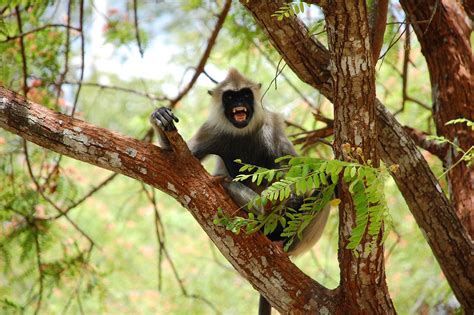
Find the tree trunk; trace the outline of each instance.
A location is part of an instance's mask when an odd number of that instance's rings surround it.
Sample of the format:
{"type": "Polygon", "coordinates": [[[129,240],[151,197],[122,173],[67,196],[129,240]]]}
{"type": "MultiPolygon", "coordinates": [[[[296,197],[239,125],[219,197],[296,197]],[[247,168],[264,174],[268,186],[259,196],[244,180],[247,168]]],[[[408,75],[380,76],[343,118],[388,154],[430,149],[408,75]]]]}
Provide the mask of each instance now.
{"type": "MultiPolygon", "coordinates": [[[[431,170],[411,139],[392,115],[386,110],[381,102],[377,100],[377,110],[376,114],[379,140],[378,148],[383,160],[388,164],[397,164],[401,167],[398,172],[392,174],[412,213],[428,242],[457,298],[465,309],[472,309],[474,292],[474,254],[474,244],[456,216],[455,210],[450,204],[431,170]]],[[[307,27],[296,17],[285,18],[281,22],[271,15],[282,6],[283,1],[251,1],[241,0],[241,2],[253,15],[257,24],[267,33],[268,37],[288,65],[302,81],[316,88],[331,101],[335,98],[331,87],[333,83],[329,72],[329,54],[324,46],[308,34],[307,27]]],[[[420,8],[427,8],[421,3],[420,8]]]]}
{"type": "MultiPolygon", "coordinates": [[[[474,122],[474,61],[470,43],[471,25],[469,18],[459,1],[443,0],[426,0],[422,2],[413,0],[402,0],[401,3],[407,15],[407,21],[412,23],[428,65],[432,89],[433,115],[438,134],[452,141],[466,152],[474,145],[474,137],[471,128],[464,124],[445,125],[448,121],[463,117],[474,122]]],[[[471,237],[474,238],[474,167],[468,168],[465,161],[455,165],[462,155],[451,145],[446,156],[440,156],[446,169],[450,169],[447,174],[450,195],[458,215],[471,237]]]]}
{"type": "MultiPolygon", "coordinates": [[[[373,166],[377,167],[379,163],[379,156],[376,149],[377,145],[377,132],[375,116],[375,78],[374,63],[372,59],[370,35],[365,4],[363,0],[338,1],[323,7],[328,32],[331,76],[333,84],[334,120],[335,139],[334,144],[336,158],[344,160],[346,156],[342,148],[345,144],[362,149],[362,154],[365,160],[371,160],[373,166]]],[[[354,251],[346,248],[353,229],[356,225],[356,216],[354,206],[347,185],[343,184],[339,188],[341,203],[339,208],[340,212],[339,237],[339,261],[341,272],[341,290],[349,312],[353,314],[371,313],[376,314],[390,314],[395,313],[386,282],[383,245],[377,246],[365,253],[373,240],[371,236],[366,233],[358,249],[360,255],[355,255],[354,251]]],[[[376,241],[381,241],[381,231],[376,241]]]]}

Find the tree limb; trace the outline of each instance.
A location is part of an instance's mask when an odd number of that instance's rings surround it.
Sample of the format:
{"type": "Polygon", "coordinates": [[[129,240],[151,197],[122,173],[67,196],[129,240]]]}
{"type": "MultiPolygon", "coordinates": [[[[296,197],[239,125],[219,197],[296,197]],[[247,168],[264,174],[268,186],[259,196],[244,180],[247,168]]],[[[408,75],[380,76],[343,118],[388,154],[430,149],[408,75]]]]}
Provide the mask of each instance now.
{"type": "MultiPolygon", "coordinates": [[[[456,296],[463,306],[467,307],[472,301],[474,294],[474,269],[469,266],[474,266],[474,247],[473,242],[461,224],[453,208],[443,192],[428,165],[402,127],[386,109],[378,99],[376,114],[379,139],[378,148],[385,163],[398,164],[400,168],[393,176],[411,211],[426,238],[446,277],[456,296]],[[416,178],[409,176],[416,173],[416,178]]],[[[257,22],[267,34],[274,47],[279,51],[288,65],[302,81],[317,89],[330,100],[333,100],[332,83],[328,70],[329,64],[329,54],[323,45],[308,35],[308,30],[297,17],[284,18],[281,22],[270,15],[281,6],[282,1],[252,1],[240,0],[241,4],[245,6],[252,14],[257,22]]]]}
{"type": "Polygon", "coordinates": [[[195,70],[195,72],[189,83],[187,85],[175,98],[170,101],[169,108],[174,108],[179,101],[185,96],[194,85],[200,75],[203,71],[209,57],[218,35],[223,25],[231,6],[232,0],[226,0],[223,8],[219,16],[213,31],[209,39],[205,50],[195,70]]]}
{"type": "Polygon", "coordinates": [[[449,148],[449,143],[444,143],[441,144],[437,141],[428,139],[429,134],[427,134],[419,130],[406,126],[404,126],[404,129],[411,138],[418,146],[436,156],[442,161],[444,161],[449,148]]]}
{"type": "Polygon", "coordinates": [[[172,196],[189,210],[221,252],[236,269],[282,313],[297,312],[314,312],[318,309],[325,309],[332,313],[337,309],[337,291],[326,289],[299,270],[280,249],[260,233],[249,235],[237,235],[213,224],[217,209],[221,207],[228,214],[237,212],[237,208],[219,183],[208,174],[197,159],[192,156],[186,144],[177,132],[168,132],[167,135],[174,151],[165,151],[151,144],[127,137],[50,110],[27,100],[23,97],[5,88],[0,86],[0,127],[3,128],[43,147],[68,156],[130,177],[148,184],[172,196]]]}
{"type": "Polygon", "coordinates": [[[378,0],[372,2],[372,6],[370,12],[369,24],[370,28],[371,37],[372,55],[374,64],[376,64],[378,59],[380,55],[381,49],[383,45],[383,42],[386,26],[389,1],[387,0],[378,0]]]}
{"type": "MultiPolygon", "coordinates": [[[[416,34],[428,67],[432,89],[433,117],[438,135],[455,142],[457,146],[466,152],[474,145],[474,139],[471,128],[465,124],[446,124],[451,120],[463,117],[474,121],[474,107],[472,103],[474,96],[474,61],[471,40],[472,23],[461,5],[460,1],[438,0],[403,0],[400,1],[409,21],[429,20],[428,24],[414,24],[413,28],[416,34]]],[[[474,170],[467,165],[467,161],[461,161],[462,154],[452,145],[444,162],[447,169],[451,168],[446,177],[449,183],[450,195],[458,216],[470,234],[474,239],[474,170]]],[[[471,309],[474,313],[474,301],[471,301],[471,309]]]]}

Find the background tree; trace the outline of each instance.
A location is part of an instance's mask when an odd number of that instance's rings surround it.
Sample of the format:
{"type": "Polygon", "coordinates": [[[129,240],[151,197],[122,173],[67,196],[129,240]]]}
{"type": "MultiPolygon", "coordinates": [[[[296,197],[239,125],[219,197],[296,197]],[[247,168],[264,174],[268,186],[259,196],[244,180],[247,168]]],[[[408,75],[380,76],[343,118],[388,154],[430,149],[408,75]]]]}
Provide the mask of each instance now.
{"type": "MultiPolygon", "coordinates": [[[[473,171],[468,165],[473,139],[467,124],[443,125],[450,119],[463,117],[472,121],[472,54],[469,44],[470,27],[463,6],[446,1],[402,2],[405,11],[381,1],[367,10],[363,2],[354,1],[329,7],[325,1],[314,1],[324,9],[326,22],[317,6],[254,1],[237,4],[194,1],[183,4],[129,2],[115,5],[98,0],[91,4],[73,0],[41,4],[14,2],[0,5],[1,22],[2,84],[34,101],[71,117],[61,116],[31,103],[3,88],[0,93],[0,126],[42,146],[116,172],[111,174],[28,144],[8,133],[0,133],[1,167],[0,213],[3,222],[0,244],[3,260],[2,303],[5,310],[105,312],[129,311],[134,312],[204,312],[246,311],[256,305],[256,295],[249,285],[237,290],[242,279],[223,262],[192,220],[184,212],[167,209],[174,204],[146,186],[115,174],[122,173],[162,189],[186,206],[228,260],[282,312],[300,307],[325,308],[333,312],[368,307],[385,312],[394,311],[390,301],[374,297],[384,289],[379,283],[351,277],[350,266],[360,267],[365,261],[344,250],[344,237],[340,242],[341,285],[338,290],[329,290],[303,275],[262,236],[238,237],[211,224],[217,207],[235,210],[223,191],[188,154],[178,135],[170,134],[175,149],[173,155],[165,154],[154,147],[78,121],[71,116],[142,139],[150,140],[147,117],[158,100],[176,108],[181,119],[180,132],[187,138],[207,110],[204,90],[213,84],[202,75],[204,68],[217,80],[231,64],[257,76],[265,85],[279,87],[266,93],[264,102],[285,113],[290,130],[305,155],[330,157],[331,149],[322,144],[335,131],[335,150],[358,135],[344,134],[344,126],[355,122],[364,109],[376,123],[378,135],[370,124],[358,136],[372,138],[362,147],[376,162],[375,139],[382,159],[401,168],[393,176],[460,303],[467,311],[473,307],[472,240],[467,232],[472,226],[473,171]],[[357,87],[338,95],[338,88],[356,83],[350,72],[329,72],[353,55],[358,52],[365,68],[362,78],[370,88],[358,111],[353,103],[344,105],[345,97],[361,90],[357,87]],[[127,64],[137,56],[143,58],[138,64],[162,63],[150,72],[155,79],[127,77],[127,64]],[[433,91],[440,91],[434,101],[436,128],[445,140],[436,142],[425,136],[432,129],[426,67],[429,71],[433,91]],[[408,130],[439,177],[439,182],[397,121],[374,96],[376,87],[378,97],[397,115],[398,121],[411,125],[408,130]],[[121,71],[97,49],[104,38],[116,50],[113,59],[128,60],[121,71]],[[166,41],[177,50],[167,65],[158,44],[166,41]],[[371,47],[352,52],[350,42],[370,37],[371,47]],[[424,63],[408,25],[412,24],[428,63],[424,63]],[[438,61],[445,57],[451,60],[449,76],[440,75],[448,65],[438,61]],[[449,174],[445,183],[442,167],[432,156],[440,157],[449,174]],[[450,188],[454,208],[439,188],[450,188]],[[195,71],[181,78],[185,65],[192,65],[195,71]],[[452,101],[457,111],[446,109],[446,100],[452,101]],[[322,96],[335,103],[334,121],[329,103],[322,96]],[[259,31],[244,5],[267,35],[259,31]],[[388,19],[385,41],[380,41],[385,27],[385,15],[388,19]],[[398,82],[400,93],[388,87],[398,82]],[[375,65],[380,48],[384,57],[375,65]],[[358,12],[358,21],[351,20],[351,13],[358,12]],[[266,265],[251,257],[265,257],[266,265]],[[236,303],[232,296],[249,303],[236,303]],[[415,116],[425,118],[415,122],[410,119],[415,116]],[[349,44],[343,35],[352,34],[349,44]],[[155,257],[159,268],[149,262],[155,257]],[[203,51],[198,61],[195,51],[203,51]],[[377,69],[377,86],[373,78],[377,69]]],[[[398,312],[457,307],[450,291],[410,215],[401,211],[401,199],[389,182],[387,192],[395,226],[385,250],[389,289],[398,312]]],[[[299,267],[329,289],[338,286],[336,257],[336,217],[331,218],[326,237],[312,254],[296,260],[299,267]]],[[[383,279],[382,247],[375,250],[376,268],[364,270],[369,279],[383,279]]],[[[350,210],[341,211],[341,232],[351,225],[350,210]]]]}

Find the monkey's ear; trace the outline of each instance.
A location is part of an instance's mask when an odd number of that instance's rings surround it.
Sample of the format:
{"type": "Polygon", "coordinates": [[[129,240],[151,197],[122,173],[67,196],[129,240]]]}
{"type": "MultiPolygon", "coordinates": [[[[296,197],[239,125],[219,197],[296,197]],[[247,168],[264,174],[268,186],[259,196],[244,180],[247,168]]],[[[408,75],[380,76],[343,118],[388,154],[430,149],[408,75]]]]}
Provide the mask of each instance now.
{"type": "Polygon", "coordinates": [[[208,93],[211,97],[213,95],[213,91],[212,90],[208,90],[208,93]]]}

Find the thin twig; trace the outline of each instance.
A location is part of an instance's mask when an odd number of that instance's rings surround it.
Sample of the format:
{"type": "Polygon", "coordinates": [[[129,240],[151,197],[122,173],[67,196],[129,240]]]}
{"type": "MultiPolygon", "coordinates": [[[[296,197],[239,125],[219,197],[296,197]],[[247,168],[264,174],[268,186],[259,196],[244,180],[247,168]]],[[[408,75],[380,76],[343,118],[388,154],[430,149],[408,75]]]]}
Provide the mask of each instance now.
{"type": "Polygon", "coordinates": [[[439,1],[440,0],[437,0],[435,3],[433,10],[430,17],[428,21],[428,24],[425,29],[423,33],[424,36],[427,32],[436,13],[438,7],[439,1]]]}
{"type": "Polygon", "coordinates": [[[413,102],[419,105],[428,110],[432,109],[426,104],[408,95],[408,82],[409,70],[411,47],[411,35],[410,25],[406,24],[405,32],[405,36],[404,53],[402,71],[400,75],[402,79],[402,105],[400,109],[396,111],[393,115],[395,116],[404,111],[405,109],[406,102],[409,101],[413,102]]]}
{"type": "Polygon", "coordinates": [[[275,91],[277,88],[277,79],[278,77],[282,72],[286,66],[287,64],[285,63],[280,70],[280,65],[283,61],[283,58],[281,58],[277,65],[277,66],[275,70],[275,74],[273,78],[268,85],[268,86],[262,95],[260,101],[263,105],[263,100],[265,96],[273,84],[275,84],[275,91]]]}
{"type": "MultiPolygon", "coordinates": [[[[302,92],[288,77],[285,73],[280,73],[283,78],[287,83],[303,100],[308,106],[314,109],[316,109],[316,107],[302,92]]],[[[260,43],[259,43],[255,40],[253,40],[253,43],[257,49],[264,57],[273,67],[277,68],[277,65],[263,49],[260,43]]]]}
{"type": "Polygon", "coordinates": [[[196,68],[196,70],[193,76],[188,84],[175,98],[170,101],[169,107],[174,108],[179,101],[185,96],[194,85],[200,75],[203,71],[209,57],[218,35],[221,29],[229,11],[232,1],[230,0],[225,1],[223,9],[219,15],[218,20],[211,35],[209,39],[205,50],[196,68]]]}
{"type": "MultiPolygon", "coordinates": [[[[65,52],[64,59],[65,57],[64,68],[62,72],[61,72],[58,85],[56,87],[57,91],[55,103],[57,108],[59,103],[59,99],[61,95],[62,89],[62,85],[68,72],[70,44],[70,34],[71,18],[71,14],[72,0],[68,0],[67,17],[67,28],[66,33],[65,52]]],[[[62,160],[62,154],[60,154],[53,168],[46,177],[46,178],[43,184],[43,188],[47,186],[53,174],[54,174],[58,171],[60,164],[62,160]]]]}
{"type": "Polygon", "coordinates": [[[38,227],[33,223],[35,227],[35,231],[34,235],[36,252],[37,263],[37,267],[39,274],[39,286],[38,299],[35,311],[34,313],[35,315],[39,313],[41,307],[43,295],[44,285],[44,275],[42,265],[41,253],[41,249],[39,239],[39,234],[38,236],[39,231],[38,227]]]}
{"type": "Polygon", "coordinates": [[[215,84],[216,84],[219,82],[213,78],[204,70],[202,72],[209,80],[215,84]]]}
{"type": "MultiPolygon", "coordinates": [[[[49,198],[45,194],[42,188],[33,173],[31,163],[29,159],[27,144],[26,140],[23,140],[23,146],[25,158],[26,163],[28,172],[35,186],[37,191],[49,204],[55,208],[58,212],[63,213],[64,211],[58,206],[49,198]]],[[[25,50],[23,42],[23,36],[20,39],[20,48],[22,53],[23,73],[23,78],[24,84],[23,91],[26,97],[28,92],[27,81],[28,74],[27,73],[27,64],[25,50]]],[[[64,213],[65,218],[71,223],[71,225],[85,237],[93,244],[96,244],[91,237],[86,233],[71,219],[64,213]]],[[[20,12],[18,6],[16,7],[17,15],[17,19],[19,30],[22,33],[22,24],[20,12]]]]}
{"type": "MultiPolygon", "coordinates": [[[[385,60],[384,59],[385,57],[392,47],[398,42],[405,32],[406,29],[404,29],[398,36],[398,38],[395,34],[394,36],[391,40],[387,49],[382,55],[379,59],[385,60]]],[[[399,33],[402,26],[406,24],[404,23],[402,24],[400,24],[397,30],[398,31],[394,33],[396,34],[399,33]]],[[[380,68],[382,66],[383,62],[380,64],[380,68]]],[[[406,25],[408,25],[407,23],[406,25]]]]}
{"type": "Polygon", "coordinates": [[[142,47],[140,36],[138,21],[137,2],[138,2],[137,0],[133,0],[133,8],[134,18],[135,34],[137,43],[141,57],[143,58],[144,52],[143,48],[142,47]]]}
{"type": "Polygon", "coordinates": [[[43,219],[45,220],[54,220],[66,215],[73,209],[77,207],[77,206],[81,204],[94,194],[100,190],[113,180],[118,174],[119,173],[114,173],[101,182],[101,183],[94,187],[87,193],[81,198],[65,209],[61,212],[55,216],[47,218],[43,219]]]}
{"type": "Polygon", "coordinates": [[[82,86],[82,82],[84,77],[85,57],[85,41],[83,25],[84,25],[84,0],[80,0],[79,19],[80,26],[79,27],[80,31],[81,51],[81,64],[80,77],[79,82],[74,101],[73,106],[71,113],[71,117],[74,117],[80,93],[82,86]]]}
{"type": "Polygon", "coordinates": [[[34,184],[37,191],[46,202],[48,203],[59,212],[64,214],[63,215],[72,226],[93,244],[97,247],[97,245],[90,236],[77,225],[65,212],[48,197],[46,195],[42,189],[33,173],[31,163],[29,159],[27,144],[26,139],[23,143],[23,147],[25,155],[25,159],[27,166],[28,173],[34,184]]]}
{"type": "Polygon", "coordinates": [[[81,31],[78,28],[70,26],[63,24],[47,24],[42,26],[26,32],[22,32],[20,29],[20,34],[19,34],[12,36],[7,36],[6,39],[0,41],[0,43],[4,43],[20,38],[22,38],[30,34],[38,32],[48,28],[56,28],[61,27],[70,29],[78,31],[81,31]]]}
{"type": "MultiPolygon", "coordinates": [[[[24,38],[20,36],[20,47],[22,60],[23,82],[23,87],[22,87],[25,98],[27,96],[29,89],[27,82],[28,74],[26,52],[25,53],[24,38]]],[[[15,7],[18,28],[20,33],[22,33],[22,23],[20,10],[18,6],[15,7]]]]}
{"type": "Polygon", "coordinates": [[[142,189],[150,203],[152,204],[154,210],[155,220],[154,219],[155,227],[155,233],[157,238],[158,246],[158,291],[161,291],[162,287],[162,266],[163,258],[165,243],[165,232],[164,228],[156,201],[154,189],[150,193],[146,188],[146,187],[142,182],[142,189]]]}
{"type": "Polygon", "coordinates": [[[156,199],[153,193],[154,192],[150,193],[146,188],[144,184],[142,184],[142,189],[149,200],[152,204],[154,209],[155,215],[155,230],[159,247],[159,290],[161,290],[161,277],[162,273],[161,266],[162,259],[161,255],[164,254],[170,265],[175,278],[180,288],[181,292],[185,297],[200,300],[206,304],[216,312],[216,314],[221,314],[221,313],[212,302],[202,296],[195,294],[189,294],[185,286],[184,287],[184,282],[179,275],[178,271],[165,245],[164,237],[165,237],[164,227],[162,223],[156,203],[156,199]]]}
{"type": "Polygon", "coordinates": [[[106,89],[119,91],[134,94],[142,97],[147,98],[153,101],[169,101],[170,99],[166,97],[162,96],[157,96],[153,94],[143,92],[128,88],[123,87],[106,85],[92,82],[87,82],[67,81],[67,80],[63,82],[64,84],[77,85],[81,84],[83,86],[96,87],[102,89],[106,89]]]}

